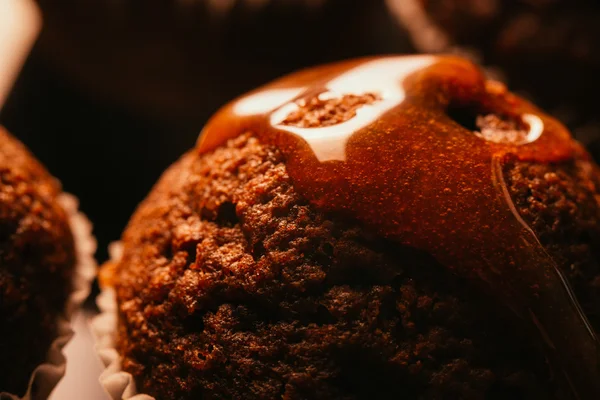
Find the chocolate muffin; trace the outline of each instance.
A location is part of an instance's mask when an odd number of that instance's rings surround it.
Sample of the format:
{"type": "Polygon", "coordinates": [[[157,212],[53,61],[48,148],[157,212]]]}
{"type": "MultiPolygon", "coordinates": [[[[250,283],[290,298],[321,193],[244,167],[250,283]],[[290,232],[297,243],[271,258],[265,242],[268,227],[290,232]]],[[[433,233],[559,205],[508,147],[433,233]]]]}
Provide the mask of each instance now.
{"type": "Polygon", "coordinates": [[[46,361],[49,347],[59,334],[58,319],[64,315],[67,300],[73,289],[73,278],[77,257],[73,234],[65,211],[59,203],[61,188],[59,182],[50,175],[19,142],[0,127],[0,339],[0,393],[10,393],[21,396],[25,394],[32,373],[37,366],[46,361]]]}
{"type": "Polygon", "coordinates": [[[198,145],[167,171],[135,213],[123,235],[123,256],[104,268],[104,285],[116,289],[118,321],[116,344],[124,370],[133,376],[138,391],[160,399],[233,398],[258,399],[537,399],[598,398],[598,342],[594,331],[600,327],[600,271],[597,260],[600,235],[599,170],[560,123],[506,90],[499,82],[487,81],[475,65],[454,57],[415,56],[356,60],[303,71],[270,84],[226,106],[206,125],[198,145]]]}
{"type": "Polygon", "coordinates": [[[553,111],[562,121],[575,130],[576,137],[591,147],[600,158],[596,141],[600,141],[600,136],[596,133],[600,124],[596,111],[596,94],[600,89],[600,81],[597,77],[597,72],[600,67],[600,24],[600,4],[595,0],[528,0],[508,1],[486,0],[409,0],[405,1],[387,0],[388,5],[400,17],[401,25],[410,28],[415,45],[423,52],[444,51],[457,46],[469,48],[487,65],[500,68],[512,87],[525,92],[539,104],[553,111]]]}

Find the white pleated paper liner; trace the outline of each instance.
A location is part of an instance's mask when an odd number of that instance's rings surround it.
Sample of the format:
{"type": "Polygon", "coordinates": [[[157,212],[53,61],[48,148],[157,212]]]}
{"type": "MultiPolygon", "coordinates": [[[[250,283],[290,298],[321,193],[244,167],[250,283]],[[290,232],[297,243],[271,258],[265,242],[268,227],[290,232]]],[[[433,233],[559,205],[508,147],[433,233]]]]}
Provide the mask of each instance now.
{"type": "MultiPolygon", "coordinates": [[[[155,400],[152,396],[137,393],[134,379],[130,374],[121,370],[121,359],[115,347],[118,319],[116,294],[113,288],[109,287],[103,287],[96,301],[101,313],[93,319],[91,326],[96,342],[96,350],[105,368],[100,377],[100,383],[112,400],[155,400]]],[[[121,243],[115,242],[109,246],[109,253],[112,262],[116,262],[121,259],[122,249],[121,243]]]]}
{"type": "Polygon", "coordinates": [[[62,350],[73,335],[70,320],[75,310],[79,308],[90,292],[91,284],[96,274],[96,263],[94,257],[96,246],[96,241],[92,235],[92,225],[84,215],[78,211],[78,201],[74,196],[67,194],[61,194],[58,200],[68,216],[70,227],[74,237],[77,262],[73,278],[73,289],[65,309],[65,314],[58,322],[58,336],[51,345],[48,351],[46,362],[40,365],[33,371],[26,394],[22,398],[10,393],[0,393],[0,399],[21,400],[46,400],[50,395],[52,391],[64,375],[66,367],[66,360],[62,350]]]}

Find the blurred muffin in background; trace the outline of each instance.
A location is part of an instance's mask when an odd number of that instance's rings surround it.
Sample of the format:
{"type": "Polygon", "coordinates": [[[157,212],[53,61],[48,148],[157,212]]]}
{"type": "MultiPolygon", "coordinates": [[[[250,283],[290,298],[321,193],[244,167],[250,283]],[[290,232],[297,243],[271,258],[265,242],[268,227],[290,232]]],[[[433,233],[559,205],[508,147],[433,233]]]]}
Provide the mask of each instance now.
{"type": "MultiPolygon", "coordinates": [[[[13,138],[0,125],[0,397],[7,393],[24,396],[34,369],[48,359],[53,363],[62,363],[54,354],[60,349],[52,349],[54,340],[65,335],[64,321],[69,320],[75,300],[71,297],[75,291],[80,302],[87,295],[89,288],[87,281],[95,273],[90,255],[94,247],[87,222],[81,222],[81,216],[74,216],[70,201],[62,192],[60,182],[51,176],[23,145],[13,138]]],[[[47,370],[36,374],[45,376],[36,380],[32,388],[35,398],[44,398],[61,376],[49,378],[61,370],[55,366],[55,370],[47,370]]]]}
{"type": "Polygon", "coordinates": [[[541,106],[550,110],[573,129],[576,137],[590,148],[597,158],[600,154],[600,123],[595,104],[600,85],[597,73],[600,68],[600,3],[594,0],[521,0],[511,1],[489,0],[387,0],[389,7],[398,16],[401,25],[409,29],[415,45],[420,51],[429,52],[443,51],[460,46],[473,49],[485,64],[501,68],[512,87],[525,92],[541,106]]]}
{"type": "Polygon", "coordinates": [[[406,35],[400,33],[387,11],[383,0],[361,0],[349,2],[344,0],[174,0],[159,2],[92,0],[84,2],[72,0],[60,2],[39,0],[45,19],[45,27],[40,40],[40,49],[46,59],[84,88],[141,111],[177,118],[188,118],[198,122],[198,114],[208,108],[210,112],[234,96],[296,68],[345,57],[390,52],[405,52],[411,49],[406,35]]]}

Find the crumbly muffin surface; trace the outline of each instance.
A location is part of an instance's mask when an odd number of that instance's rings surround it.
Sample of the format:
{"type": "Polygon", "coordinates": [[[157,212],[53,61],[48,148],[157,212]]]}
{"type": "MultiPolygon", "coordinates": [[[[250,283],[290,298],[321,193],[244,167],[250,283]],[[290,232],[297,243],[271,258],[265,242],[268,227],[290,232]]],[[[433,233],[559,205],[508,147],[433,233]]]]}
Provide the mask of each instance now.
{"type": "MultiPolygon", "coordinates": [[[[118,348],[123,357],[123,368],[134,375],[139,391],[162,398],[333,399],[402,398],[435,399],[526,399],[553,398],[553,388],[539,345],[520,335],[508,316],[426,254],[378,239],[345,216],[321,214],[296,193],[279,152],[246,134],[205,156],[190,152],[168,170],[133,217],[123,237],[124,255],[114,272],[119,306],[118,348]]],[[[518,206],[557,255],[570,260],[563,263],[588,301],[587,310],[598,310],[595,267],[591,262],[590,240],[598,232],[598,205],[595,197],[596,171],[583,161],[573,165],[552,167],[552,171],[520,163],[507,164],[506,176],[518,206]],[[541,212],[537,199],[549,202],[541,212]],[[579,234],[566,242],[561,241],[575,231],[579,234]]]]}
{"type": "Polygon", "coordinates": [[[29,154],[27,150],[0,127],[0,391],[23,395],[34,368],[46,360],[46,354],[57,333],[57,319],[63,314],[66,301],[71,289],[71,278],[75,264],[75,254],[74,243],[65,212],[56,201],[61,191],[58,182],[29,154]]]}
{"type": "Polygon", "coordinates": [[[519,213],[536,233],[540,241],[553,256],[569,281],[584,311],[597,332],[600,332],[600,317],[598,313],[600,304],[600,176],[597,167],[586,161],[580,160],[571,164],[561,165],[545,165],[511,161],[505,167],[505,176],[511,195],[519,213]]]}

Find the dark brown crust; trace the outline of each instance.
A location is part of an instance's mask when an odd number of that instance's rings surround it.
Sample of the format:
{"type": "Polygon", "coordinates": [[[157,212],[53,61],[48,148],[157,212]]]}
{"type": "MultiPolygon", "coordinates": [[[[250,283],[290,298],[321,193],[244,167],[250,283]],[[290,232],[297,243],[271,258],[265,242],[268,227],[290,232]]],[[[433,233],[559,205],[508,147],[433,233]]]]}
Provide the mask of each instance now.
{"type": "Polygon", "coordinates": [[[507,181],[512,196],[520,214],[538,235],[540,240],[557,260],[571,283],[584,310],[594,326],[596,331],[600,332],[600,177],[596,166],[586,161],[579,161],[573,164],[556,166],[552,165],[542,165],[511,161],[505,167],[507,181]]]}
{"type": "Polygon", "coordinates": [[[45,360],[50,345],[56,336],[57,318],[63,313],[67,297],[71,290],[71,278],[75,263],[74,243],[65,212],[56,201],[61,187],[23,146],[10,136],[0,126],[0,391],[23,395],[34,368],[45,360]]]}
{"type": "MultiPolygon", "coordinates": [[[[552,388],[538,345],[521,338],[501,312],[426,255],[379,240],[349,220],[317,212],[296,194],[279,153],[246,135],[203,157],[191,152],[170,168],[135,214],[124,235],[124,258],[115,268],[120,320],[118,346],[125,370],[134,375],[140,391],[162,398],[320,399],[416,398],[423,399],[549,399],[552,388]]],[[[512,165],[507,172],[518,205],[556,255],[570,259],[582,274],[571,274],[590,312],[600,309],[593,283],[598,280],[596,267],[584,267],[590,256],[589,239],[597,236],[599,216],[591,165],[581,162],[575,166],[537,167],[524,164],[512,165]],[[532,197],[549,202],[542,211],[532,197]]]]}

